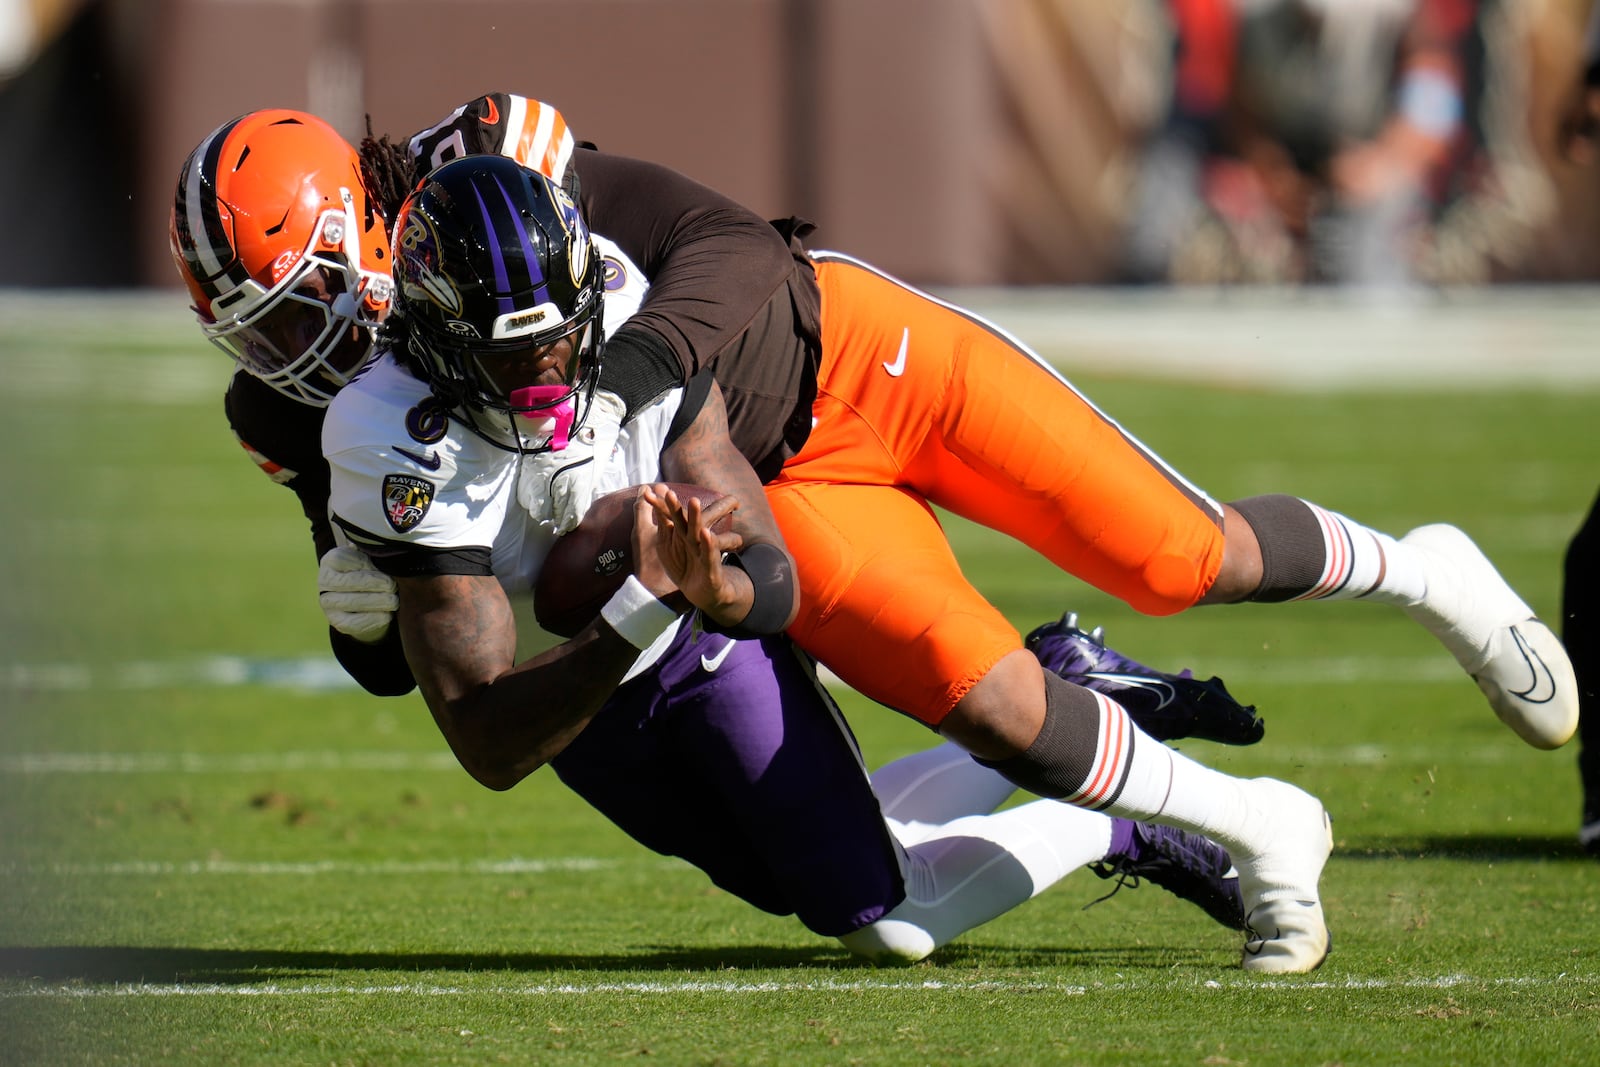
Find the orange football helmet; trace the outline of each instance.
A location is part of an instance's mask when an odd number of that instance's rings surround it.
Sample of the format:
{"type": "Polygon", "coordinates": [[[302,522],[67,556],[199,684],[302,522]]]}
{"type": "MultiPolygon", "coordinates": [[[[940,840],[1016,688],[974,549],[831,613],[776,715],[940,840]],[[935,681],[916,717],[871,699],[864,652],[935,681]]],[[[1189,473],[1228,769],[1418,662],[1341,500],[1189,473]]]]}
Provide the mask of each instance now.
{"type": "Polygon", "coordinates": [[[375,329],[389,310],[393,293],[386,222],[365,193],[357,151],[326,122],[305,112],[276,109],[250,112],[218,127],[187,158],[178,177],[170,230],[172,255],[192,295],[203,333],[248,372],[301,403],[323,407],[371,356],[375,329]]]}

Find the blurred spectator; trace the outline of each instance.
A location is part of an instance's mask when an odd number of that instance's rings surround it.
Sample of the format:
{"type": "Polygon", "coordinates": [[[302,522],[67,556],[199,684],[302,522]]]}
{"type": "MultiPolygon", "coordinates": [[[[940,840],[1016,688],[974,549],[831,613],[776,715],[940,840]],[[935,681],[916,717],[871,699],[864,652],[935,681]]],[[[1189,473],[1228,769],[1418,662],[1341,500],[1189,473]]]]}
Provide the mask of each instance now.
{"type": "Polygon", "coordinates": [[[1133,281],[1333,282],[1393,286],[1416,279],[1432,226],[1447,205],[1485,179],[1488,158],[1477,114],[1483,95],[1484,51],[1476,0],[1167,0],[1175,47],[1171,109],[1145,151],[1130,226],[1126,272],[1133,281]]]}

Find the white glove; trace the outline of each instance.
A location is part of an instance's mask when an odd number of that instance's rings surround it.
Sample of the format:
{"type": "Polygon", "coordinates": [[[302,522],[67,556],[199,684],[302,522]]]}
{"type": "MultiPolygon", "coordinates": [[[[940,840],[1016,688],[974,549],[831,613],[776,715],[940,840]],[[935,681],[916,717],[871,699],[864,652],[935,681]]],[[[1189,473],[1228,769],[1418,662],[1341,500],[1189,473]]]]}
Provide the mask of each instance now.
{"type": "Polygon", "coordinates": [[[524,456],[518,478],[518,499],[528,514],[559,536],[577,527],[593,501],[606,493],[627,486],[626,474],[614,461],[614,453],[626,409],[621,399],[606,391],[596,390],[583,424],[564,450],[524,456]]]}
{"type": "Polygon", "coordinates": [[[375,568],[364,553],[354,547],[335,547],[322,557],[319,569],[319,602],[328,621],[336,630],[366,643],[375,643],[387,633],[398,605],[396,586],[392,578],[375,568]]]}

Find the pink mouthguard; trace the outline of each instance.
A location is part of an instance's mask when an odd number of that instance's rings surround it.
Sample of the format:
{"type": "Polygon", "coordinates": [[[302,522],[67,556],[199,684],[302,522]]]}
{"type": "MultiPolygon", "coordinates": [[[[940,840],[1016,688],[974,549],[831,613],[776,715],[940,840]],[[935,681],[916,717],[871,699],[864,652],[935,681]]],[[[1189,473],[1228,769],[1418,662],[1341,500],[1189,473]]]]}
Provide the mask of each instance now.
{"type": "Polygon", "coordinates": [[[538,411],[519,412],[520,417],[531,421],[552,423],[550,447],[552,451],[563,451],[569,443],[569,432],[575,419],[575,405],[570,395],[570,386],[562,385],[525,386],[514,390],[508,395],[512,407],[533,407],[554,402],[566,395],[566,401],[538,411]]]}

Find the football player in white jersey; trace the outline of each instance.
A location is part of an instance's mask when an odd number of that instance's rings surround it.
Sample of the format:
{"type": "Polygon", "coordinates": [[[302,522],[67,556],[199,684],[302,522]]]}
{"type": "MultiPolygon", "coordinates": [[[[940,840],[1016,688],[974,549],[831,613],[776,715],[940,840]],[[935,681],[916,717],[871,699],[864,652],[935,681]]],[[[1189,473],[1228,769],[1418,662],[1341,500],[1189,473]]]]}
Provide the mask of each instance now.
{"type": "MultiPolygon", "coordinates": [[[[944,747],[902,764],[881,785],[902,802],[918,794],[925,813],[940,784],[957,798],[933,819],[886,824],[851,737],[806,659],[781,635],[793,611],[792,565],[749,465],[729,442],[719,387],[707,375],[667,392],[614,426],[596,382],[601,337],[638,303],[636,267],[596,241],[560,186],[499,156],[477,156],[444,164],[408,199],[395,223],[397,314],[384,329],[390,349],[334,399],[324,428],[324,450],[332,470],[330,511],[341,532],[398,582],[398,622],[413,672],[441,730],[467,771],[490,788],[507,789],[546,762],[574,789],[644,845],[694,862],[718,884],[767,910],[796,913],[808,927],[875,959],[915,959],[1082,864],[1061,845],[1087,827],[1092,841],[1129,832],[1189,871],[1196,896],[1219,861],[1199,840],[1168,829],[1125,827],[1048,802],[963,819],[978,782],[988,811],[1012,791],[956,750],[944,747]],[[636,506],[635,572],[597,618],[569,641],[520,661],[511,597],[526,595],[557,532],[575,525],[594,495],[658,478],[706,486],[730,497],[706,509],[649,491],[636,506]],[[564,497],[558,488],[574,464],[594,468],[587,499],[564,497]],[[736,499],[731,535],[708,530],[736,499]],[[699,610],[692,616],[665,604],[680,594],[699,610]]],[[[1207,908],[1232,923],[1231,886],[1228,906],[1207,908]]]]}
{"type": "MultiPolygon", "coordinates": [[[[819,932],[841,932],[854,950],[878,958],[915,959],[1090,862],[1101,876],[1138,876],[1162,884],[1235,928],[1241,920],[1237,887],[1225,852],[1199,837],[1041,802],[990,815],[1014,788],[949,744],[892,763],[873,777],[869,792],[851,739],[806,666],[790,654],[779,658],[785,678],[757,695],[766,707],[786,709],[769,722],[788,729],[775,787],[754,787],[741,778],[751,732],[736,706],[701,698],[741,669],[731,643],[706,635],[697,678],[685,678],[655,706],[659,723],[645,732],[624,715],[601,715],[586,732],[588,756],[569,749],[557,769],[633,835],[660,850],[699,861],[718,882],[760,908],[799,915],[819,932]],[[901,901],[879,921],[869,911],[840,922],[839,880],[857,883],[870,898],[901,901]],[[857,842],[838,862],[813,863],[815,853],[847,840],[857,842]],[[638,782],[637,795],[614,796],[606,786],[619,776],[638,782]],[[685,833],[724,838],[725,849],[681,840],[685,833]],[[679,793],[686,777],[698,787],[670,806],[658,798],[679,793]],[[679,819],[702,792],[708,802],[679,819]]],[[[204,327],[240,364],[226,396],[228,417],[246,450],[269,476],[298,495],[324,565],[322,585],[340,661],[374,693],[401,695],[414,687],[392,619],[395,584],[352,549],[335,549],[327,509],[328,469],[317,447],[326,402],[366,360],[372,328],[389,303],[384,219],[364,198],[352,150],[330,127],[304,112],[267,111],[242,116],[219,127],[183,165],[174,205],[173,252],[204,327]]],[[[405,460],[376,524],[426,525],[434,495],[416,484],[467,462],[465,451],[496,456],[500,450],[476,436],[458,453],[428,440],[445,429],[443,410],[424,403],[389,445],[405,460]]],[[[1127,660],[1066,621],[1040,628],[1040,651],[1064,670],[1093,671],[1109,685],[1118,671],[1182,683],[1127,660]]],[[[1193,687],[1151,714],[1183,713],[1167,724],[1173,737],[1227,725],[1234,740],[1254,740],[1260,726],[1221,691],[1193,687]]],[[[511,137],[520,150],[564,164],[571,139],[553,109],[525,100],[505,114],[536,136],[511,137]]],[[[524,549],[547,543],[580,480],[589,495],[616,483],[614,467],[607,482],[556,477],[552,493],[528,496],[507,507],[546,506],[524,549]]],[[[558,470],[594,447],[607,398],[578,393],[568,411],[585,402],[589,414],[561,452],[518,454],[523,471],[559,455],[558,470]]],[[[601,259],[615,326],[640,290],[638,272],[614,253],[601,259]]],[[[404,375],[388,383],[417,400],[416,380],[404,375]]],[[[467,521],[481,522],[475,509],[482,487],[468,492],[467,521]]],[[[512,422],[486,429],[509,439],[520,426],[512,422]]],[[[565,413],[553,410],[547,432],[559,432],[565,413]]],[[[643,422],[622,442],[637,451],[643,422]]],[[[517,480],[521,496],[538,481],[517,480]]]]}

